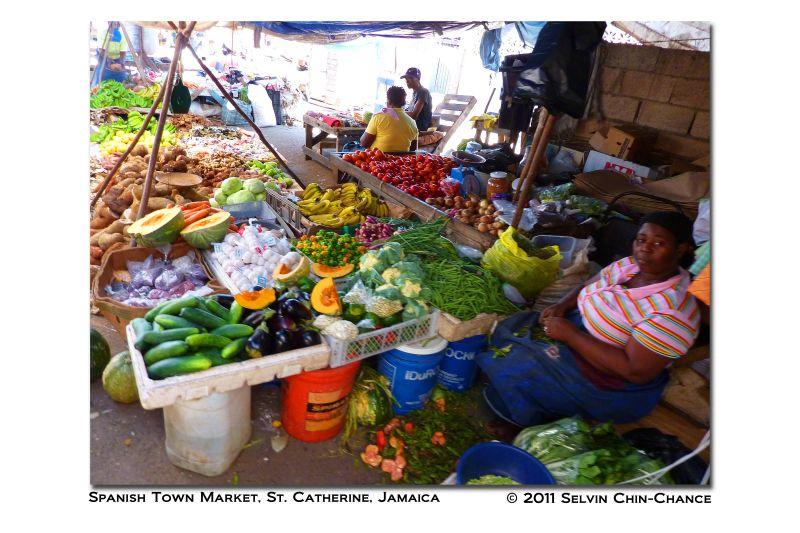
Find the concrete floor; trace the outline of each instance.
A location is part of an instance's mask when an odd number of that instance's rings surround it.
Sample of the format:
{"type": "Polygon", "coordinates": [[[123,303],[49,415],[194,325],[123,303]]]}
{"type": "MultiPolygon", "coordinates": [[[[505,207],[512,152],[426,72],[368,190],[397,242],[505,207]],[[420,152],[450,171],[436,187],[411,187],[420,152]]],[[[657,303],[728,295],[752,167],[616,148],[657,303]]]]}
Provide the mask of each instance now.
{"type": "MultiPolygon", "coordinates": [[[[306,160],[301,148],[305,142],[305,131],[303,127],[282,125],[262,128],[265,137],[286,161],[289,166],[297,175],[304,186],[312,182],[328,185],[334,184],[332,171],[312,160],[306,160]]],[[[252,132],[249,127],[241,128],[252,132]]]]}

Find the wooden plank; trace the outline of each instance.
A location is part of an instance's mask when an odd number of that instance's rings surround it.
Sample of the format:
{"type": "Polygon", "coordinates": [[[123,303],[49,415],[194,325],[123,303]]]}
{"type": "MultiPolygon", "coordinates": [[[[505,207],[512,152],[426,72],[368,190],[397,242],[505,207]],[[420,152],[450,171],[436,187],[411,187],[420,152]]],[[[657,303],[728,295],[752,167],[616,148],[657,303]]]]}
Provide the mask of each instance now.
{"type": "Polygon", "coordinates": [[[353,134],[357,132],[363,132],[367,127],[332,127],[323,121],[306,114],[303,117],[303,123],[306,125],[310,125],[328,133],[332,135],[337,135],[341,133],[349,133],[353,134]]]}
{"type": "Polygon", "coordinates": [[[445,110],[450,111],[454,111],[457,113],[459,113],[468,107],[469,103],[468,103],[449,104],[451,103],[443,104],[439,104],[436,109],[440,113],[445,110]]]}
{"type": "Polygon", "coordinates": [[[475,97],[470,96],[469,104],[446,132],[444,138],[440,140],[434,153],[440,153],[441,151],[455,132],[467,117],[469,113],[477,101],[475,97]]]}
{"type": "Polygon", "coordinates": [[[306,157],[313,160],[327,168],[331,168],[330,162],[327,156],[308,147],[302,145],[302,150],[306,157]]]}

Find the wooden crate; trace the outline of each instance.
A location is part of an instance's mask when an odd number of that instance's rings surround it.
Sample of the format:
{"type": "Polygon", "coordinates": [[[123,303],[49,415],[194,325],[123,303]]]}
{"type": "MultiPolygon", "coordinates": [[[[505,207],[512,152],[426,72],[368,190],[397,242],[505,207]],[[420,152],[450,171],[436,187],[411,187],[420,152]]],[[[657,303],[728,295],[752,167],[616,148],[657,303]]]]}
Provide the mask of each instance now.
{"type": "Polygon", "coordinates": [[[457,341],[477,335],[486,334],[491,331],[495,323],[500,321],[507,317],[491,313],[481,313],[471,320],[463,321],[447,313],[442,313],[438,327],[438,335],[451,342],[457,341]]]}

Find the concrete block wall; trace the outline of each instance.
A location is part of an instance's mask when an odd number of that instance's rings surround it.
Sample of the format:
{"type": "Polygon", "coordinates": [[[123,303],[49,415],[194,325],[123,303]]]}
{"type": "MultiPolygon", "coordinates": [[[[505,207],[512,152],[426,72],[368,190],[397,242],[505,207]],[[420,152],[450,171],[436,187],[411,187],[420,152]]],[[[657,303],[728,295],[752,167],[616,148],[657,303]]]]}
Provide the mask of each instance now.
{"type": "Polygon", "coordinates": [[[603,43],[600,58],[596,92],[589,109],[589,118],[605,120],[610,123],[630,123],[654,129],[659,133],[655,148],[687,159],[695,159],[709,154],[710,126],[710,53],[623,44],[603,43]]]}

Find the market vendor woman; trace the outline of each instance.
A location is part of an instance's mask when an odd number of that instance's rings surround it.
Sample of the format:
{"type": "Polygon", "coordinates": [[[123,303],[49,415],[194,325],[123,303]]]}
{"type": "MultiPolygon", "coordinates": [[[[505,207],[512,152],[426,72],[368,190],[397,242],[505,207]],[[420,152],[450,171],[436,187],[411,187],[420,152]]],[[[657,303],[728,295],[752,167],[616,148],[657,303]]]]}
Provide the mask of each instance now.
{"type": "Polygon", "coordinates": [[[418,131],[414,120],[409,117],[403,109],[406,98],[406,91],[400,87],[392,86],[387,91],[387,107],[380,112],[373,115],[364,133],[360,139],[361,145],[365,148],[371,148],[378,149],[384,152],[403,152],[417,149],[417,143],[418,131]]]}
{"type": "Polygon", "coordinates": [[[692,247],[692,222],[675,212],[659,212],[646,216],[633,244],[633,255],[609,265],[583,287],[570,292],[560,302],[543,310],[540,316],[535,313],[519,313],[502,322],[493,336],[492,346],[512,346],[506,357],[494,357],[492,351],[480,353],[477,360],[492,382],[486,393],[486,400],[498,414],[520,425],[531,425],[566,416],[579,415],[590,419],[630,422],[647,415],[656,405],[668,380],[666,367],[686,354],[698,335],[700,316],[696,300],[688,291],[690,276],[679,264],[692,247]]]}

